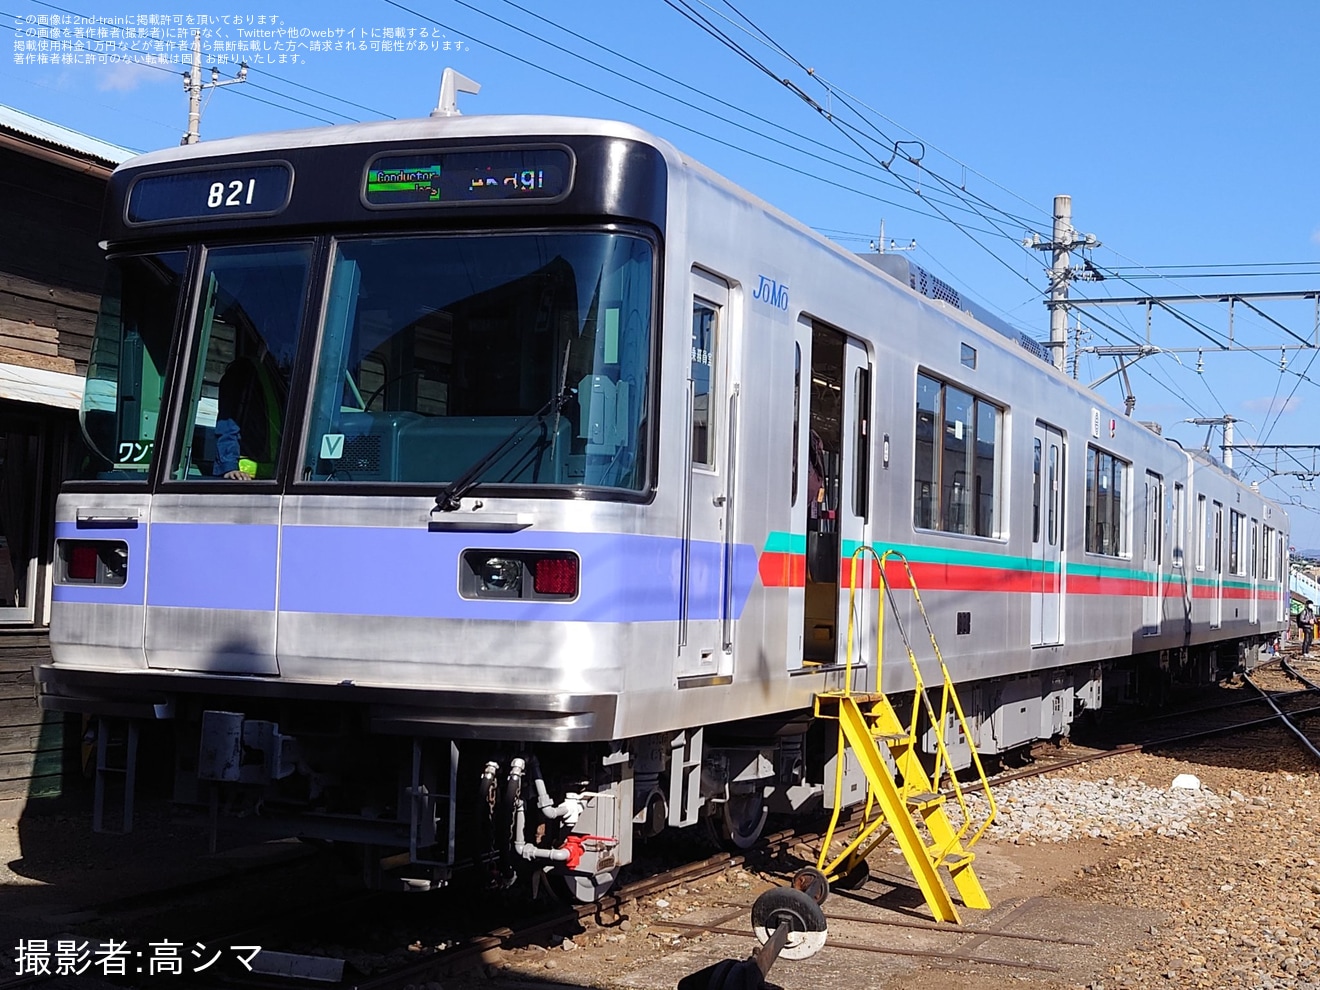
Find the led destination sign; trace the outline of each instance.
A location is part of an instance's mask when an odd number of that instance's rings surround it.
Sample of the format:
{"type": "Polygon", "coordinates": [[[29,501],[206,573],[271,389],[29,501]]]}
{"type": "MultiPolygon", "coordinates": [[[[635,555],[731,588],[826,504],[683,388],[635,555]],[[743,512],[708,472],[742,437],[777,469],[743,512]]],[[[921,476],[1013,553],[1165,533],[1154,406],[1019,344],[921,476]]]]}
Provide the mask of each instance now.
{"type": "Polygon", "coordinates": [[[127,220],[134,224],[193,219],[211,219],[272,214],[281,211],[288,203],[293,171],[285,164],[263,164],[251,166],[233,166],[144,176],[132,185],[128,198],[127,220]]]}
{"type": "Polygon", "coordinates": [[[372,162],[366,177],[365,201],[372,206],[440,205],[494,201],[558,199],[568,191],[571,179],[571,159],[568,151],[552,148],[477,152],[431,153],[381,157],[372,162]]]}

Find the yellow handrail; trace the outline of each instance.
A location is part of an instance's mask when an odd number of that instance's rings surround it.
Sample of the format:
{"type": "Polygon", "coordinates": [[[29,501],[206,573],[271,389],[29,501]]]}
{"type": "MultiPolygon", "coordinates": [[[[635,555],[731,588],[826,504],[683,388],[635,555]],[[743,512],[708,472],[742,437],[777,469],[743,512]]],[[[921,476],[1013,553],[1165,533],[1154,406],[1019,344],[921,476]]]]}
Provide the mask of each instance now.
{"type": "MultiPolygon", "coordinates": [[[[888,598],[898,631],[904,643],[914,678],[914,699],[912,716],[907,725],[909,741],[915,745],[920,713],[924,710],[936,738],[935,762],[931,778],[935,791],[942,790],[941,781],[945,776],[961,810],[962,824],[956,831],[956,840],[961,841],[973,822],[964,789],[952,769],[952,761],[946,742],[950,704],[955,714],[956,721],[968,743],[971,758],[988,804],[988,815],[965,842],[969,847],[979,840],[997,816],[997,806],[983,765],[972,741],[973,737],[951,677],[942,655],[907,557],[897,550],[889,549],[880,554],[871,545],[861,544],[851,555],[845,673],[845,696],[850,695],[859,561],[868,556],[875,560],[880,584],[884,592],[879,598],[876,635],[876,688],[883,693],[883,651],[885,602],[888,598]],[[894,600],[886,565],[891,558],[901,564],[927,632],[943,681],[938,716],[928,696],[918,661],[894,600]]],[[[836,773],[836,810],[841,799],[841,775],[836,773]]]]}

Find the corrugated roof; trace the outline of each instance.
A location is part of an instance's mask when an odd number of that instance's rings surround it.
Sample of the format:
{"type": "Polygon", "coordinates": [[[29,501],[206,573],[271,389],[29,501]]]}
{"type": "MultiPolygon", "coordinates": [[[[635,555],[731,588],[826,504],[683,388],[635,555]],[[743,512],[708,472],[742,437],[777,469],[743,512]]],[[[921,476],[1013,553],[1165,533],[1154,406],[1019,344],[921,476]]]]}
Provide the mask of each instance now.
{"type": "Polygon", "coordinates": [[[114,166],[133,157],[138,153],[129,149],[114,145],[4,105],[0,105],[0,127],[54,146],[114,166]]]}

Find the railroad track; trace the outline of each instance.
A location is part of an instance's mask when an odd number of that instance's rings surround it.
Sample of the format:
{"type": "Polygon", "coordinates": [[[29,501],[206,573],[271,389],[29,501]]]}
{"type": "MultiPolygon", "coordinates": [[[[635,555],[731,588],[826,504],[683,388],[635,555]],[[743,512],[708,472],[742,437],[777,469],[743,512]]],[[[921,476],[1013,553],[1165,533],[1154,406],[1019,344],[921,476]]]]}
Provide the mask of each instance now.
{"type": "MultiPolygon", "coordinates": [[[[571,926],[594,922],[607,927],[617,922],[640,899],[707,878],[748,862],[748,854],[720,854],[625,885],[595,904],[583,905],[527,925],[487,932],[449,950],[413,964],[346,985],[356,990],[398,990],[488,962],[499,950],[553,935],[571,926]]],[[[1058,936],[1040,936],[1006,930],[1032,907],[1035,897],[1017,905],[992,925],[957,928],[932,922],[878,918],[825,908],[824,913],[832,931],[842,926],[846,937],[827,937],[825,948],[966,964],[975,964],[1052,973],[1062,971],[1056,965],[978,953],[978,949],[987,942],[998,940],[1089,946],[1095,942],[1058,936]],[[907,929],[935,933],[954,942],[948,949],[903,948],[893,938],[869,939],[867,933],[887,929],[907,929]]],[[[718,913],[702,923],[666,919],[652,923],[655,930],[689,938],[711,935],[732,936],[752,940],[756,938],[748,922],[750,905],[728,902],[709,904],[718,913]]],[[[766,837],[761,846],[750,854],[753,858],[772,857],[799,845],[819,843],[823,835],[788,830],[766,837]]]]}
{"type": "Polygon", "coordinates": [[[1278,720],[1316,759],[1320,761],[1320,731],[1313,727],[1307,728],[1303,726],[1302,720],[1309,716],[1320,714],[1320,707],[1288,707],[1287,702],[1294,700],[1296,696],[1320,691],[1320,685],[1310,679],[1299,669],[1304,662],[1310,667],[1309,661],[1298,661],[1294,664],[1285,658],[1280,658],[1279,665],[1288,676],[1304,684],[1304,688],[1288,696],[1286,703],[1280,705],[1280,696],[1267,691],[1248,676],[1247,681],[1273,709],[1278,720]]]}
{"type": "MultiPolygon", "coordinates": [[[[767,836],[759,847],[746,854],[723,853],[667,869],[616,889],[597,903],[544,911],[516,922],[412,939],[408,962],[398,962],[399,948],[344,951],[344,946],[358,944],[352,937],[336,938],[334,932],[358,930],[393,912],[395,904],[414,918],[425,911],[418,897],[387,898],[362,894],[339,901],[327,901],[202,940],[210,944],[257,944],[303,950],[308,956],[340,954],[375,972],[368,976],[348,977],[337,985],[362,990],[400,990],[492,962],[507,948],[538,942],[594,924],[608,929],[633,912],[637,902],[740,866],[756,866],[769,875],[768,862],[798,846],[814,847],[821,841],[820,833],[786,830],[767,836]]],[[[1259,683],[1261,667],[1244,681],[1255,693],[1251,697],[1155,716],[1130,725],[1157,727],[1178,718],[1181,732],[1151,731],[1146,739],[1039,761],[1035,766],[996,775],[990,784],[1037,777],[1122,754],[1166,748],[1267,726],[1287,726],[1320,758],[1314,728],[1309,734],[1297,724],[1320,712],[1320,669],[1281,659],[1269,665],[1303,686],[1272,690],[1259,683]]],[[[986,943],[1029,941],[1085,945],[1084,941],[1012,932],[1007,928],[1031,908],[1025,901],[990,926],[957,928],[911,920],[878,919],[827,906],[825,913],[832,929],[826,946],[845,952],[869,952],[962,964],[995,965],[1010,969],[1058,972],[1053,964],[1015,959],[982,951],[986,943]],[[904,948],[892,937],[874,937],[874,931],[894,928],[923,929],[950,940],[949,948],[904,948]]],[[[707,906],[719,909],[703,921],[661,919],[651,926],[690,939],[705,935],[752,938],[747,905],[724,903],[707,906]]],[[[243,972],[240,982],[248,990],[291,986],[290,982],[243,972]]],[[[99,914],[142,905],[145,894],[99,904],[99,914]]],[[[45,982],[39,978],[0,980],[0,990],[45,982]]],[[[234,984],[233,973],[214,982],[234,984]]],[[[194,891],[196,883],[180,886],[179,892],[194,891]]]]}

